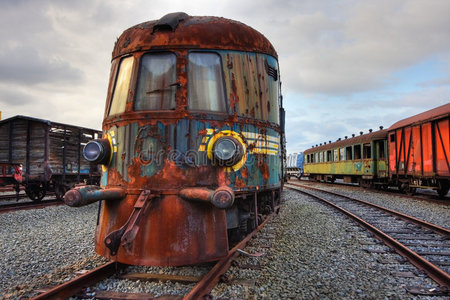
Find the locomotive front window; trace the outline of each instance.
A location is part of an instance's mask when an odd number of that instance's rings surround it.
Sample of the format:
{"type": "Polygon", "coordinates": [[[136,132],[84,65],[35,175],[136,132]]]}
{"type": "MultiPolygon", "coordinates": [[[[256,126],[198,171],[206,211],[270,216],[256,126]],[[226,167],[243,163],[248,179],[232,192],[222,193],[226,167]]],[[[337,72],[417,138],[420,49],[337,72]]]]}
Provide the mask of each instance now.
{"type": "Polygon", "coordinates": [[[140,63],[140,68],[137,86],[136,99],[134,106],[135,111],[150,110],[175,109],[175,98],[178,85],[176,81],[176,56],[172,53],[149,53],[142,56],[140,63]]]}
{"type": "Polygon", "coordinates": [[[113,115],[121,113],[125,111],[126,104],[129,88],[134,58],[130,56],[122,59],[120,63],[119,68],[115,82],[113,96],[109,112],[109,115],[113,115]]]}
{"type": "Polygon", "coordinates": [[[188,78],[189,82],[188,87],[188,108],[192,110],[198,110],[213,111],[226,112],[222,71],[220,55],[213,53],[204,53],[196,52],[189,54],[188,78]]]}

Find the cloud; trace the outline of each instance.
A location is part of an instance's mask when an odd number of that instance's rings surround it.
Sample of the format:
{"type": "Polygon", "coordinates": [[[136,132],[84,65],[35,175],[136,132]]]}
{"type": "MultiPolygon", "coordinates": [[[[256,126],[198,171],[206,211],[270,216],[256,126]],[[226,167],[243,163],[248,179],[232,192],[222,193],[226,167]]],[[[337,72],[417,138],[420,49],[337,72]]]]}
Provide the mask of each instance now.
{"type": "Polygon", "coordinates": [[[216,15],[240,21],[263,33],[273,44],[278,53],[287,117],[288,149],[302,150],[306,147],[383,125],[387,127],[397,120],[448,102],[450,78],[450,1],[444,0],[382,0],[378,1],[334,0],[287,0],[282,3],[274,0],[261,0],[256,7],[254,1],[230,0],[215,3],[205,0],[184,1],[180,0],[120,0],[40,1],[19,0],[15,1],[0,1],[0,33],[2,40],[0,47],[0,100],[3,115],[24,114],[87,127],[100,128],[102,119],[109,77],[111,53],[116,38],[126,29],[141,22],[157,19],[170,12],[183,11],[192,15],[216,15]],[[431,69],[416,81],[407,80],[408,70],[431,59],[439,68],[439,76],[431,69]]]}
{"type": "Polygon", "coordinates": [[[37,99],[28,93],[22,91],[18,89],[9,89],[2,85],[0,85],[0,103],[2,107],[15,107],[14,109],[20,108],[21,106],[35,102],[37,99]]]}
{"type": "Polygon", "coordinates": [[[441,55],[450,52],[450,20],[447,13],[450,9],[450,1],[427,1],[426,5],[421,1],[357,1],[354,5],[345,7],[331,16],[324,11],[305,14],[293,15],[289,21],[291,27],[285,27],[276,42],[281,45],[281,59],[284,82],[298,92],[332,94],[349,94],[384,87],[395,81],[393,74],[398,71],[409,67],[434,55],[441,55]]]}
{"type": "Polygon", "coordinates": [[[83,72],[79,69],[72,67],[69,62],[58,59],[53,59],[49,57],[43,57],[37,52],[35,48],[27,46],[19,46],[14,48],[6,49],[3,48],[0,52],[0,80],[4,82],[11,82],[19,84],[32,85],[40,83],[56,84],[65,83],[79,83],[83,77],[83,72]]]}

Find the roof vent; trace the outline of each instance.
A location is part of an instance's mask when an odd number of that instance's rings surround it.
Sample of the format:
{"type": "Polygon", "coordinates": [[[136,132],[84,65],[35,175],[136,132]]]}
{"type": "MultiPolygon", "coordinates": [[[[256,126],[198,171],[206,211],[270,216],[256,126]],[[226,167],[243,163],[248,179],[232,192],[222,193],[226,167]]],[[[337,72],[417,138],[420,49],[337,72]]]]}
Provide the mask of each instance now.
{"type": "Polygon", "coordinates": [[[369,129],[369,131],[371,134],[373,130],[371,129],[369,129]]]}
{"type": "Polygon", "coordinates": [[[329,142],[331,145],[331,140],[329,142]]]}
{"type": "Polygon", "coordinates": [[[176,13],[171,13],[164,16],[156,22],[156,23],[153,28],[153,33],[157,31],[167,31],[165,30],[175,31],[179,23],[183,21],[189,17],[190,16],[183,12],[174,12],[176,13]]]}
{"type": "Polygon", "coordinates": [[[326,143],[328,142],[324,142],[324,145],[328,144],[326,143]]]}
{"type": "Polygon", "coordinates": [[[349,138],[347,137],[349,136],[345,136],[345,139],[349,138]]]}
{"type": "Polygon", "coordinates": [[[360,135],[363,135],[363,131],[360,131],[360,135]]]}
{"type": "Polygon", "coordinates": [[[383,130],[384,127],[383,126],[379,126],[380,130],[383,130]]]}
{"type": "Polygon", "coordinates": [[[352,137],[355,137],[355,134],[352,134],[352,137]]]}

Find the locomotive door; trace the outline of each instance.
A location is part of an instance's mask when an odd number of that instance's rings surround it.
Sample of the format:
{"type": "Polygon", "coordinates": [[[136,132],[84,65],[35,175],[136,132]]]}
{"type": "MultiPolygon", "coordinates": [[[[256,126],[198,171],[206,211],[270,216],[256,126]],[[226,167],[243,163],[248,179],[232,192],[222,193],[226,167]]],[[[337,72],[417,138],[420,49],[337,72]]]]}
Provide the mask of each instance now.
{"type": "Polygon", "coordinates": [[[374,142],[374,147],[375,151],[374,156],[374,175],[379,178],[385,177],[387,173],[386,172],[386,153],[385,140],[378,140],[374,142]]]}

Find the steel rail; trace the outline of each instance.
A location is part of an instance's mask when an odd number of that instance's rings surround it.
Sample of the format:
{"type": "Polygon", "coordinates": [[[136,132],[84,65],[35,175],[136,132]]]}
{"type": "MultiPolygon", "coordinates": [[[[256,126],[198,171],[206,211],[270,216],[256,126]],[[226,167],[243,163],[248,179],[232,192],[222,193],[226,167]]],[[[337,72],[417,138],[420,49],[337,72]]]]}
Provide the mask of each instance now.
{"type": "Polygon", "coordinates": [[[219,277],[227,271],[230,266],[233,259],[239,255],[238,249],[242,249],[246,246],[247,242],[269,222],[277,212],[280,207],[276,207],[274,212],[267,217],[256,229],[229,251],[229,254],[224,258],[218,261],[214,267],[204,276],[188,294],[183,297],[183,300],[193,300],[202,299],[210,293],[210,292],[219,281],[219,277]]]}
{"type": "Polygon", "coordinates": [[[292,185],[307,189],[318,191],[345,198],[354,201],[376,208],[384,211],[394,215],[403,219],[404,220],[415,223],[419,225],[427,228],[437,233],[445,236],[450,237],[450,229],[445,228],[425,221],[393,210],[384,207],[362,200],[358,199],[348,196],[333,192],[319,189],[313,187],[305,186],[298,184],[290,184],[292,185]]]}
{"type": "Polygon", "coordinates": [[[0,213],[4,213],[9,212],[21,210],[36,209],[43,208],[49,206],[54,206],[63,205],[64,203],[63,201],[55,200],[45,200],[41,202],[23,202],[10,204],[0,205],[0,213]]]}
{"type": "MultiPolygon", "coordinates": [[[[446,206],[450,206],[450,202],[448,197],[440,198],[436,195],[429,194],[417,193],[413,195],[409,195],[401,192],[397,190],[380,190],[369,188],[372,192],[389,195],[397,197],[409,198],[412,199],[446,206]],[[420,195],[424,196],[426,197],[420,197],[420,195]]],[[[353,188],[364,188],[358,185],[357,185],[340,182],[333,182],[335,183],[315,181],[317,182],[308,181],[304,180],[303,182],[306,182],[318,184],[332,186],[343,186],[353,188]]],[[[287,184],[299,185],[291,181],[288,181],[287,184]]]]}
{"type": "MultiPolygon", "coordinates": [[[[0,201],[4,201],[11,200],[11,199],[15,200],[17,199],[17,195],[15,194],[2,194],[4,195],[0,195],[0,201]]],[[[19,199],[27,198],[29,197],[25,194],[19,194],[19,199]]]]}
{"type": "Polygon", "coordinates": [[[352,213],[325,199],[313,194],[285,185],[286,188],[289,188],[317,199],[331,206],[350,217],[369,230],[377,237],[381,240],[388,246],[395,250],[400,255],[407,258],[410,262],[420,270],[424,270],[430,278],[431,278],[442,287],[448,290],[450,287],[450,276],[445,272],[405,246],[393,238],[367,222],[352,213]]]}
{"type": "Polygon", "coordinates": [[[94,269],[82,275],[64,283],[53,288],[44,293],[43,293],[31,299],[33,300],[54,299],[67,299],[83,289],[92,285],[108,277],[113,275],[117,270],[122,269],[126,267],[126,265],[112,261],[109,262],[94,269]]]}

